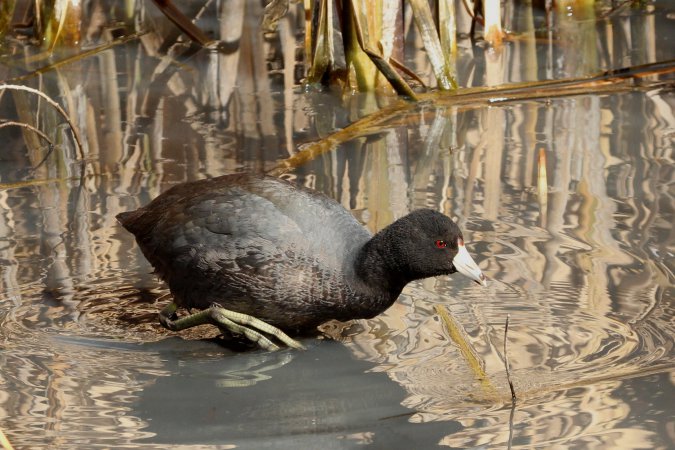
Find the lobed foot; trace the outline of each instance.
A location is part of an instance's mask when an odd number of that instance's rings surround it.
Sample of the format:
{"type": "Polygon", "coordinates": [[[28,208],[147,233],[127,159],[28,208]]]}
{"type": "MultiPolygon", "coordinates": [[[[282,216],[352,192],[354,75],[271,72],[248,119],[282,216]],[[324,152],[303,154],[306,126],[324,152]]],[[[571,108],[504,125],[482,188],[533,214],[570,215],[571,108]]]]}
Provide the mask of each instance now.
{"type": "Polygon", "coordinates": [[[223,330],[242,335],[267,351],[278,351],[281,347],[274,342],[269,337],[275,338],[290,348],[305,349],[300,343],[290,337],[280,329],[252,316],[229,310],[214,304],[209,308],[181,318],[176,318],[177,305],[173,301],[159,312],[159,317],[160,324],[171,331],[179,331],[203,324],[212,324],[223,330]]]}

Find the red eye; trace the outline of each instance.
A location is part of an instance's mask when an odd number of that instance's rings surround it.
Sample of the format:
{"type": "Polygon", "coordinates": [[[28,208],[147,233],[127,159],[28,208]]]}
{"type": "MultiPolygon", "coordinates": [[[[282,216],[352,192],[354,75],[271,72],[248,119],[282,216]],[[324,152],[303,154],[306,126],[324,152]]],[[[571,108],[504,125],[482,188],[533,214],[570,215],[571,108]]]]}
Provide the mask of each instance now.
{"type": "Polygon", "coordinates": [[[447,244],[445,241],[441,240],[436,240],[435,243],[436,247],[440,249],[446,248],[447,244]]]}

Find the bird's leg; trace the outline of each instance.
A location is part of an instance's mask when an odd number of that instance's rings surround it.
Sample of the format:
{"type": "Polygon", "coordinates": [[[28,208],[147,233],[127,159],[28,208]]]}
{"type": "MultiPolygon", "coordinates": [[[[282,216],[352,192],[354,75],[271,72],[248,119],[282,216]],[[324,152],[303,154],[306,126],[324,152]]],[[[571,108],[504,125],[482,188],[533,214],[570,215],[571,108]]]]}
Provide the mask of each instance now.
{"type": "Polygon", "coordinates": [[[268,351],[278,350],[279,346],[272,342],[265,334],[276,338],[289,347],[301,349],[305,348],[298,342],[290,337],[280,329],[252,316],[229,310],[217,305],[213,305],[209,308],[187,316],[174,319],[178,307],[173,301],[159,312],[159,318],[161,325],[172,331],[178,331],[204,324],[213,324],[221,329],[244,335],[249,339],[268,351]]]}
{"type": "MultiPolygon", "coordinates": [[[[171,302],[160,310],[159,317],[160,324],[165,328],[174,331],[180,331],[175,326],[176,310],[177,312],[178,307],[175,302],[171,302]]],[[[186,327],[180,329],[185,329],[186,327]]]]}
{"type": "MultiPolygon", "coordinates": [[[[233,321],[220,311],[214,313],[211,317],[213,320],[213,324],[217,326],[223,331],[235,333],[243,335],[267,351],[276,351],[280,349],[278,345],[274,343],[268,338],[256,330],[239,324],[233,321]]],[[[216,308],[218,307],[211,307],[208,311],[216,308]]]]}
{"type": "Polygon", "coordinates": [[[259,332],[265,333],[274,337],[291,348],[304,349],[304,346],[290,337],[280,329],[269,324],[253,316],[225,309],[217,305],[213,305],[208,309],[212,311],[211,315],[215,325],[220,326],[220,321],[224,319],[228,319],[245,329],[252,330],[256,330],[259,332]]]}

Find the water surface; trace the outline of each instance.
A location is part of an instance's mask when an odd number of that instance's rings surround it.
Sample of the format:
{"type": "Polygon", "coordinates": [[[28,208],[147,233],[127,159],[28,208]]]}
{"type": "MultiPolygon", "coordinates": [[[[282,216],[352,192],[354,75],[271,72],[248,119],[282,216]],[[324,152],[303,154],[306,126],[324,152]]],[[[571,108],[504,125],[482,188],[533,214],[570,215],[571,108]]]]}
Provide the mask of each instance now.
{"type": "MultiPolygon", "coordinates": [[[[167,293],[129,235],[115,222],[115,214],[138,207],[177,183],[243,171],[264,172],[299,151],[304,143],[319,139],[390,102],[365,94],[342,99],[333,92],[306,91],[295,84],[293,57],[284,71],[254,72],[266,62],[237,53],[222,56],[200,51],[180,65],[156,52],[153,34],[25,80],[67,104],[81,126],[88,151],[85,165],[78,162],[69,135],[54,113],[28,96],[4,94],[0,101],[0,118],[15,119],[32,111],[39,126],[51,130],[60,146],[38,167],[48,148],[20,129],[0,129],[5,149],[0,156],[0,427],[17,448],[266,448],[428,448],[438,445],[456,448],[672,448],[675,444],[675,355],[673,146],[675,93],[672,76],[655,76],[640,86],[618,92],[464,107],[441,107],[427,103],[396,116],[378,133],[356,138],[288,172],[284,177],[320,191],[340,202],[373,232],[415,208],[432,207],[456,219],[464,229],[468,247],[491,282],[487,290],[455,275],[412,283],[388,311],[373,320],[326,324],[323,339],[306,339],[307,351],[234,352],[219,344],[209,329],[173,334],[159,327],[156,315],[167,293]],[[481,360],[487,377],[479,381],[436,312],[437,305],[453,313],[481,360]],[[503,362],[504,322],[509,315],[508,352],[518,403],[512,408],[503,362]]],[[[529,47],[516,39],[499,54],[467,46],[460,57],[478,61],[459,70],[464,85],[508,82],[565,76],[674,58],[669,4],[656,3],[657,13],[618,14],[605,21],[576,24],[605,45],[580,49],[573,41],[529,47]],[[656,29],[644,40],[603,39],[625,35],[625,30],[656,29]],[[528,71],[523,58],[533,49],[540,66],[528,71]]],[[[263,41],[255,32],[260,11],[249,6],[240,41],[261,51],[295,41],[282,30],[277,41],[263,41]]],[[[22,72],[11,58],[1,74],[8,81],[22,72]]]]}

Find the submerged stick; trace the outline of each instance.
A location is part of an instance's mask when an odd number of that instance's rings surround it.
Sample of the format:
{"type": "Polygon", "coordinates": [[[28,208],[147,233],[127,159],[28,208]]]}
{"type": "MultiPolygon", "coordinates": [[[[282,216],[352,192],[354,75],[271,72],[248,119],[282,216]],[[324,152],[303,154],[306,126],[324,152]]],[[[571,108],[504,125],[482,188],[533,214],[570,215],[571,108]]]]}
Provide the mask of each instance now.
{"type": "Polygon", "coordinates": [[[507,449],[509,450],[512,448],[513,434],[514,422],[515,406],[515,402],[512,402],[511,409],[510,407],[509,424],[509,432],[507,444],[507,449]]]}
{"type": "Polygon", "coordinates": [[[80,159],[84,159],[84,150],[78,129],[73,122],[70,117],[59,104],[46,94],[38,90],[26,86],[20,85],[4,84],[0,86],[0,91],[5,89],[17,91],[25,91],[41,97],[57,110],[61,116],[65,119],[69,126],[73,135],[74,140],[78,149],[80,159]]]}
{"type": "Polygon", "coordinates": [[[512,446],[514,417],[516,404],[517,399],[515,391],[510,375],[510,364],[508,359],[507,348],[507,337],[510,315],[507,314],[505,325],[504,336],[503,352],[504,356],[504,362],[507,378],[511,393],[511,403],[509,419],[509,429],[508,444],[507,448],[510,450],[512,446]]]}
{"type": "Polygon", "coordinates": [[[507,314],[504,333],[504,343],[503,348],[504,358],[504,362],[507,378],[508,383],[510,388],[512,399],[512,404],[514,407],[517,399],[515,391],[513,384],[511,380],[510,371],[510,365],[507,352],[507,337],[509,321],[509,315],[507,314]]]}

